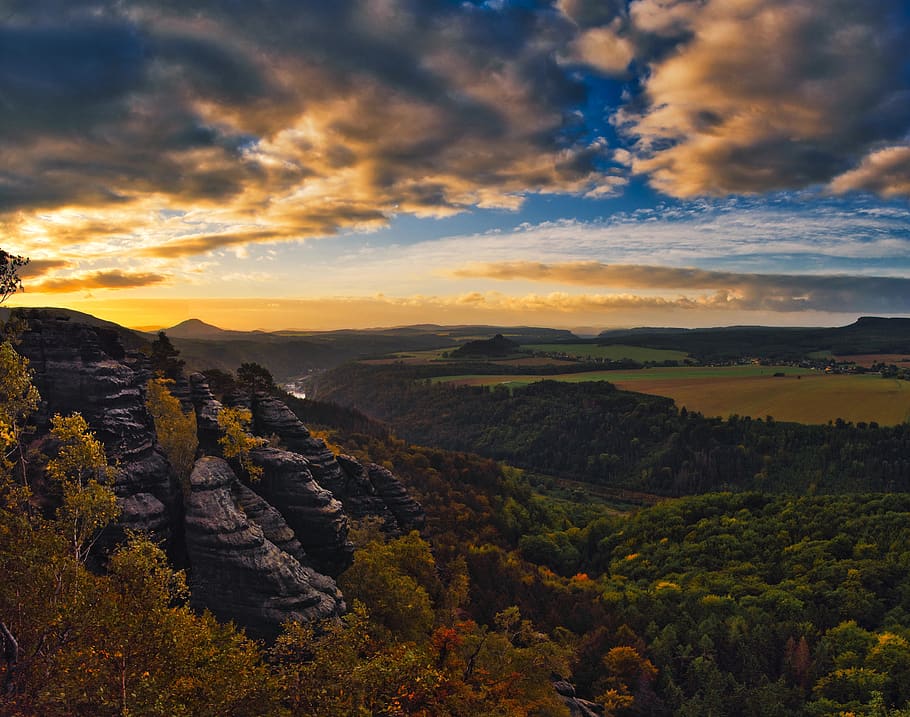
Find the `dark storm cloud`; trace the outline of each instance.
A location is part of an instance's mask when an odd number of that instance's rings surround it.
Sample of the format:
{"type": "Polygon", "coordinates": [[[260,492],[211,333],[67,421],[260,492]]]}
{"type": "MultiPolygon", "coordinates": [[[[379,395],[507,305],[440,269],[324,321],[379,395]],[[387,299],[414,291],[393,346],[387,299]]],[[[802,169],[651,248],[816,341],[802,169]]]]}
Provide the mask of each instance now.
{"type": "MultiPolygon", "coordinates": [[[[641,173],[659,190],[677,196],[755,192],[827,184],[834,191],[870,190],[885,195],[906,195],[908,172],[903,157],[910,125],[910,64],[907,60],[907,22],[898,0],[631,0],[576,0],[472,2],[433,0],[68,0],[7,0],[0,30],[0,218],[6,228],[40,222],[55,210],[88,213],[85,225],[131,225],[143,253],[161,244],[163,257],[257,241],[287,240],[379,225],[395,215],[443,216],[475,207],[515,208],[532,192],[601,196],[621,189],[630,173],[641,173]],[[624,79],[627,90],[616,106],[590,107],[589,81],[593,74],[624,79]],[[189,224],[158,235],[157,217],[162,209],[193,214],[189,224]],[[626,150],[615,154],[602,134],[604,117],[611,117],[626,150]]],[[[30,234],[10,237],[28,250],[30,234]]]]}
{"type": "Polygon", "coordinates": [[[0,181],[0,212],[39,211],[74,205],[101,214],[118,203],[136,205],[137,218],[155,203],[218,212],[220,226],[255,220],[266,228],[245,234],[251,237],[297,237],[385,220],[400,211],[440,216],[477,205],[514,207],[528,191],[582,193],[619,186],[613,177],[602,183],[606,146],[564,131],[587,94],[582,80],[559,63],[559,51],[574,33],[572,23],[549,3],[475,3],[404,0],[350,0],[335,2],[197,0],[193,2],[53,2],[38,0],[33,3],[11,2],[0,38],[0,149],[6,161],[0,181]]]}

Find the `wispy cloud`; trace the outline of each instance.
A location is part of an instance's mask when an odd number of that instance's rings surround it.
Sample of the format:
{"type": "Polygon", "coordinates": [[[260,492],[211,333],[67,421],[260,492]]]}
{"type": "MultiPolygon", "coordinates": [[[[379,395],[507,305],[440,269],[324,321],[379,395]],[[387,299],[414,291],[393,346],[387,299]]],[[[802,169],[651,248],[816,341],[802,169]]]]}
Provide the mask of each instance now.
{"type": "Polygon", "coordinates": [[[166,281],[166,277],[160,274],[127,272],[114,270],[82,273],[63,278],[46,279],[42,281],[28,284],[28,290],[38,293],[65,293],[103,289],[119,289],[143,287],[160,284],[166,281]]]}

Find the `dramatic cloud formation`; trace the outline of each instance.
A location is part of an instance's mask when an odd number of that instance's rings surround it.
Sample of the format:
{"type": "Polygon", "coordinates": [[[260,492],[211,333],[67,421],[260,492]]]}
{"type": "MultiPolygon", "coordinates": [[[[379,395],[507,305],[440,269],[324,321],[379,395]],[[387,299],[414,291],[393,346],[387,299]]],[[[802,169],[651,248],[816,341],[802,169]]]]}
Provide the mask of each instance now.
{"type": "MultiPolygon", "coordinates": [[[[717,195],[747,193],[824,184],[856,165],[883,143],[902,139],[910,128],[910,79],[908,75],[906,18],[900,23],[901,3],[880,0],[858,3],[851,0],[715,0],[697,1],[637,0],[632,3],[627,32],[640,33],[642,41],[640,60],[649,68],[638,103],[622,108],[615,117],[623,132],[634,139],[632,169],[647,176],[654,187],[672,196],[717,195]]],[[[880,182],[857,184],[841,182],[834,189],[868,188],[886,195],[905,194],[907,190],[880,182]]]]}
{"type": "MultiPolygon", "coordinates": [[[[471,207],[517,207],[527,192],[606,193],[624,182],[601,171],[608,147],[596,136],[578,137],[574,108],[586,98],[583,83],[559,66],[557,55],[571,37],[570,24],[556,11],[454,3],[369,0],[328,3],[281,0],[268,3],[185,2],[38,2],[13,4],[0,31],[3,174],[0,178],[0,204],[8,232],[15,232],[23,211],[52,222],[60,208],[79,206],[97,228],[110,223],[109,213],[133,209],[131,223],[148,223],[150,208],[193,211],[195,220],[225,226],[226,240],[177,242],[201,252],[234,242],[236,225],[256,225],[245,240],[302,238],[382,225],[397,212],[439,217],[471,207]]],[[[16,238],[30,246],[29,235],[20,232],[16,238]]]]}
{"type": "Polygon", "coordinates": [[[910,146],[905,145],[886,148],[875,152],[865,158],[859,167],[843,174],[833,180],[830,185],[832,190],[839,193],[855,190],[873,191],[886,197],[905,196],[910,197],[910,146]]]}
{"type": "Polygon", "coordinates": [[[428,276],[442,276],[452,290],[431,306],[443,312],[456,295],[460,306],[495,306],[504,311],[509,299],[490,293],[493,274],[452,275],[466,256],[488,264],[525,267],[516,280],[586,285],[578,277],[612,271],[612,281],[640,296],[522,294],[511,310],[530,310],[540,303],[583,310],[651,302],[654,307],[829,308],[848,298],[860,311],[905,311],[896,277],[881,280],[882,299],[877,304],[873,279],[851,284],[846,276],[909,273],[907,211],[900,203],[910,197],[910,12],[903,0],[6,0],[0,21],[0,228],[4,248],[34,260],[24,275],[31,294],[117,289],[127,296],[390,291],[411,297],[429,297],[428,276]],[[703,272],[680,287],[686,296],[646,296],[647,286],[620,282],[616,263],[645,268],[650,281],[682,281],[681,266],[703,272]],[[302,240],[342,237],[355,247],[302,256],[302,240]],[[534,278],[527,261],[546,265],[549,276],[534,278]],[[325,260],[316,275],[308,270],[316,256],[325,260]],[[705,198],[720,197],[732,206],[718,208],[705,198]],[[659,275],[657,262],[674,267],[659,275]],[[826,273],[828,283],[808,279],[826,273]]]}
{"type": "Polygon", "coordinates": [[[30,289],[38,293],[64,293],[76,291],[87,291],[95,289],[117,289],[141,287],[159,284],[165,281],[167,277],[152,273],[140,273],[124,272],[116,271],[101,271],[84,273],[65,278],[47,279],[30,285],[30,289]]]}

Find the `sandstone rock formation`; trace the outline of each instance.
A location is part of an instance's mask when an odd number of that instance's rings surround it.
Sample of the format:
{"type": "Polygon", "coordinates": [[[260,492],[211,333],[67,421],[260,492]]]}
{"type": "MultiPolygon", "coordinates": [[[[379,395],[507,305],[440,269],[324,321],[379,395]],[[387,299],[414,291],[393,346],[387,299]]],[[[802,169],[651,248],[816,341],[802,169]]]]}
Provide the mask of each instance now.
{"type": "Polygon", "coordinates": [[[157,539],[169,539],[179,505],[178,487],[166,458],[155,440],[154,426],[145,404],[145,385],[150,375],[144,357],[138,354],[126,354],[115,331],[33,313],[29,318],[29,330],[24,333],[16,350],[29,359],[34,382],[42,397],[42,405],[37,418],[40,430],[47,430],[51,415],[80,412],[104,445],[109,458],[117,462],[118,470],[114,487],[122,512],[120,519],[121,527],[147,531],[157,539]]]}
{"type": "MultiPolygon", "coordinates": [[[[305,457],[313,477],[319,485],[328,490],[342,503],[346,512],[353,518],[372,516],[381,518],[390,532],[405,532],[422,527],[426,519],[421,506],[409,496],[406,490],[392,473],[375,464],[364,466],[350,456],[335,456],[321,439],[315,438],[291,410],[277,398],[259,393],[252,400],[246,399],[244,404],[252,408],[255,432],[260,436],[277,435],[288,449],[305,457]]],[[[235,396],[234,401],[244,400],[235,396]]]]}
{"type": "Polygon", "coordinates": [[[235,620],[256,637],[273,638],[285,620],[309,621],[338,615],[345,609],[342,597],[333,581],[300,564],[297,558],[280,548],[266,536],[265,529],[252,518],[258,515],[266,525],[269,534],[293,549],[293,540],[277,514],[253,499],[245,492],[228,464],[219,457],[202,457],[196,464],[190,478],[190,489],[186,510],[186,543],[189,562],[189,581],[193,602],[201,607],[208,607],[220,620],[235,620]],[[253,508],[253,516],[245,512],[238,494],[253,508]]]}
{"type": "Polygon", "coordinates": [[[254,449],[251,456],[254,464],[263,468],[263,474],[260,480],[252,484],[252,488],[277,509],[297,536],[307,555],[310,564],[319,571],[336,576],[349,566],[353,559],[353,545],[347,540],[348,522],[342,504],[314,480],[307,460],[298,454],[272,448],[254,449]]]}
{"type": "Polygon", "coordinates": [[[571,717],[603,717],[605,710],[603,706],[577,697],[575,687],[570,683],[564,680],[560,679],[553,682],[553,686],[562,701],[568,709],[571,717]]]}
{"type": "Polygon", "coordinates": [[[117,332],[33,311],[17,349],[28,358],[43,402],[37,416],[36,445],[46,445],[51,415],[81,412],[118,468],[114,489],[122,512],[118,529],[106,530],[107,548],[129,528],[167,542],[168,551],[179,567],[187,568],[194,606],[209,608],[219,619],[234,620],[257,637],[272,638],[287,619],[310,620],[341,615],[345,602],[333,579],[353,562],[353,546],[347,538],[348,517],[379,516],[392,532],[422,526],[423,512],[391,473],[376,465],[364,466],[348,456],[337,459],[322,440],[316,439],[282,402],[264,394],[231,396],[226,402],[252,408],[255,434],[278,437],[287,450],[265,447],[252,450],[252,461],[263,469],[262,480],[244,486],[222,455],[217,415],[223,407],[214,397],[202,373],[179,378],[171,389],[185,407],[195,409],[201,458],[197,460],[187,488],[181,488],[155,435],[154,423],[145,404],[147,382],[152,376],[146,355],[124,351],[117,332]]]}

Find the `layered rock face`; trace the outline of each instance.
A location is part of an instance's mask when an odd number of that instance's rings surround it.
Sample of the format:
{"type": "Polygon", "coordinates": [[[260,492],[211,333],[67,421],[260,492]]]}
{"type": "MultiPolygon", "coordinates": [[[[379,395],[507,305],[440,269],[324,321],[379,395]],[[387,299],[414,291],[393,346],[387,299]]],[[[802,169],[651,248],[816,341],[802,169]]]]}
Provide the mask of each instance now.
{"type": "Polygon", "coordinates": [[[255,416],[254,432],[262,436],[278,435],[288,450],[264,447],[252,451],[252,461],[264,470],[261,480],[244,486],[222,454],[217,416],[223,406],[213,396],[202,374],[179,379],[171,389],[185,407],[196,410],[200,454],[184,494],[157,440],[153,420],[145,404],[147,382],[152,375],[145,355],[125,352],[116,332],[34,312],[17,348],[29,361],[43,402],[36,418],[39,442],[45,442],[52,414],[81,413],[118,467],[114,488],[122,512],[118,530],[106,530],[106,548],[121,537],[126,528],[148,533],[155,541],[167,540],[170,556],[188,569],[193,605],[210,609],[219,619],[235,621],[257,637],[272,639],[286,620],[308,621],[341,615],[346,605],[333,579],[353,561],[353,546],[347,538],[349,517],[379,516],[392,532],[421,526],[424,514],[392,474],[377,465],[364,466],[349,457],[336,458],[322,440],[316,439],[283,403],[266,395],[232,397],[230,404],[250,406],[255,416]]]}
{"type": "Polygon", "coordinates": [[[348,520],[341,503],[313,479],[307,459],[298,454],[271,448],[258,448],[251,453],[254,464],[263,468],[263,474],[260,480],[252,484],[252,488],[277,509],[297,536],[305,551],[312,566],[321,572],[336,576],[349,566],[353,559],[353,545],[347,540],[348,520]]]}
{"type": "Polygon", "coordinates": [[[144,357],[124,351],[115,332],[65,320],[29,316],[29,330],[24,333],[17,350],[28,359],[34,372],[33,381],[42,396],[42,405],[37,418],[39,429],[48,430],[51,415],[80,412],[105,447],[108,457],[116,461],[119,467],[114,486],[121,508],[120,527],[145,531],[162,541],[171,537],[179,503],[178,488],[168,462],[156,441],[152,419],[145,405],[145,387],[150,375],[144,357]]]}
{"type": "Polygon", "coordinates": [[[268,639],[276,636],[282,623],[287,620],[310,621],[339,615],[344,609],[343,597],[332,580],[302,565],[298,559],[303,553],[291,530],[278,514],[241,485],[228,464],[220,458],[204,457],[197,462],[191,475],[185,527],[187,552],[190,565],[189,580],[193,602],[200,607],[208,607],[220,620],[233,620],[246,627],[251,635],[268,639]],[[290,551],[278,547],[273,539],[290,551]]]}
{"type": "Polygon", "coordinates": [[[335,456],[321,439],[313,437],[307,428],[282,401],[260,393],[244,403],[252,409],[256,434],[262,435],[277,435],[290,450],[305,457],[313,477],[319,485],[328,490],[342,503],[346,512],[353,518],[372,516],[381,518],[390,532],[405,532],[422,527],[426,518],[420,505],[409,496],[405,488],[392,473],[375,464],[364,466],[350,456],[335,456]]]}

